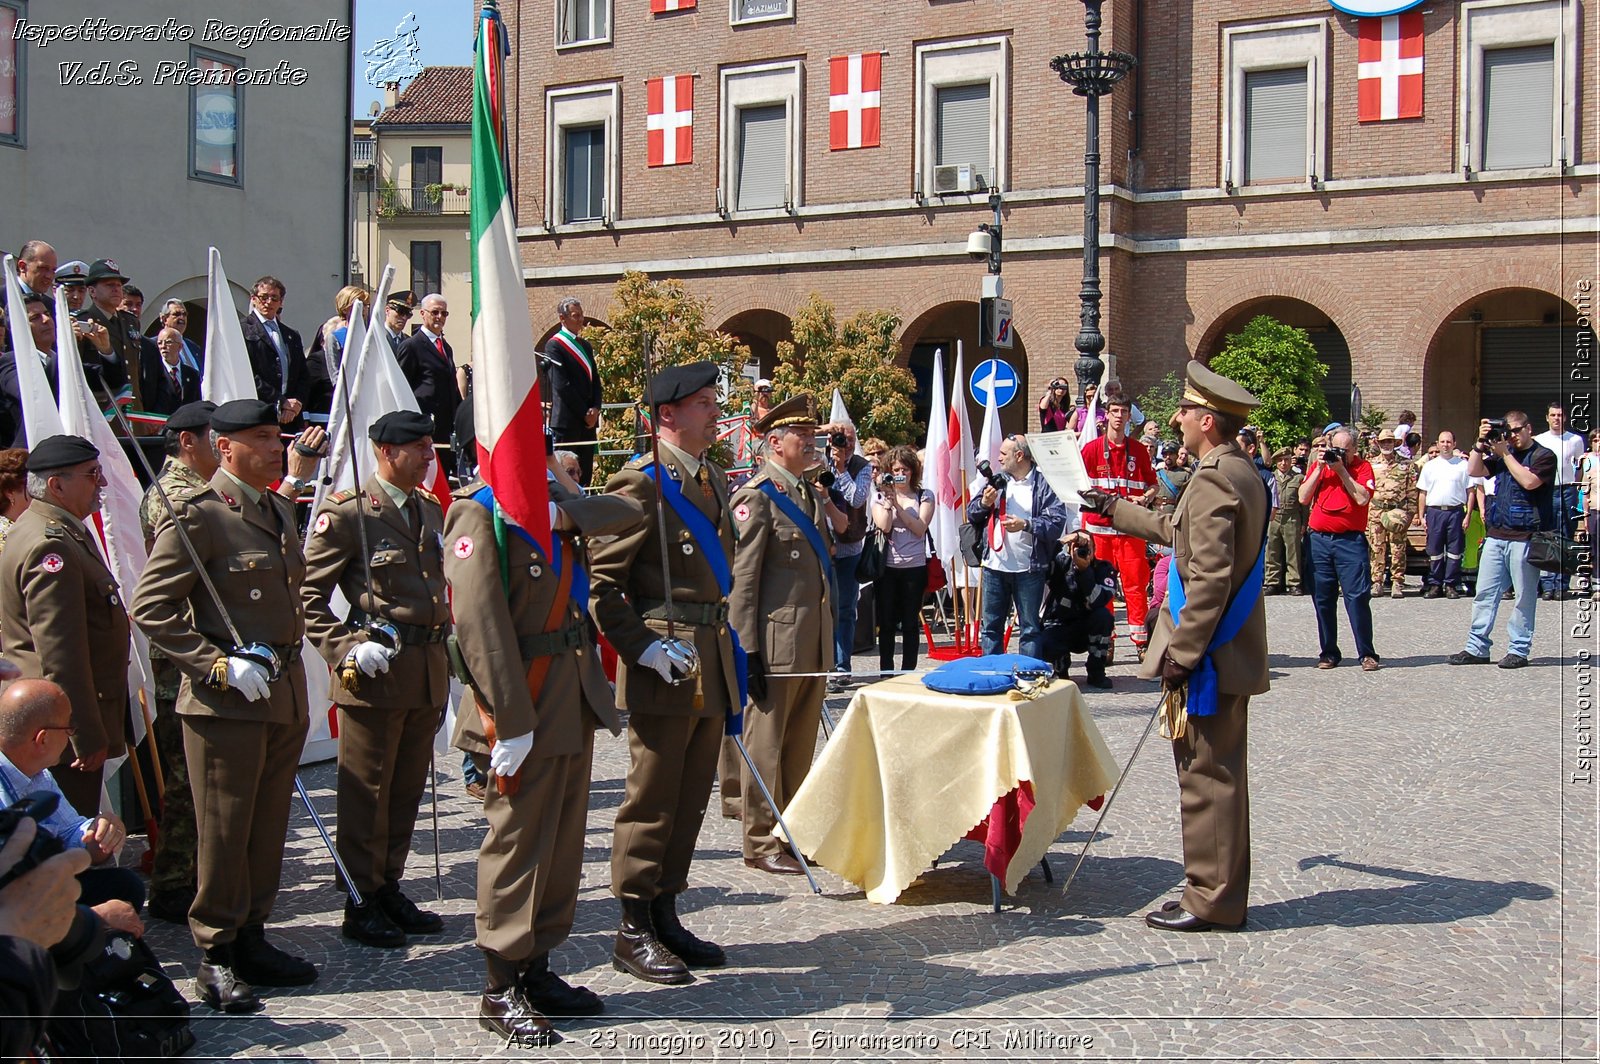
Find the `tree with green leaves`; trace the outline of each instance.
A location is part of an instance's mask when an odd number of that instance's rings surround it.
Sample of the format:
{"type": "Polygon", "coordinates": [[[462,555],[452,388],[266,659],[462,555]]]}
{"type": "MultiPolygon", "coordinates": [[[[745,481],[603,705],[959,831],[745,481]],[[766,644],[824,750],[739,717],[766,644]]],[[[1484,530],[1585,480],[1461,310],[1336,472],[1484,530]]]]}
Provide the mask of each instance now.
{"type": "Polygon", "coordinates": [[[793,340],[777,343],[778,366],[772,378],[775,401],[808,390],[817,396],[820,414],[825,420],[834,388],[838,388],[862,439],[877,436],[892,445],[913,440],[915,377],[895,362],[901,350],[896,336],[902,319],[889,310],[863,310],[840,322],[831,303],[813,292],[791,321],[793,340]]]}
{"type": "Polygon", "coordinates": [[[1270,450],[1292,444],[1299,436],[1315,436],[1330,419],[1323,383],[1329,368],[1320,361],[1306,331],[1262,314],[1252,319],[1240,332],[1227,336],[1222,351],[1211,359],[1208,367],[1242,385],[1261,401],[1249,421],[1261,429],[1270,450]]]}
{"type": "MultiPolygon", "coordinates": [[[[705,360],[716,362],[732,390],[723,407],[732,413],[748,406],[750,387],[741,370],[749,358],[749,349],[730,335],[705,327],[707,301],[693,296],[680,279],[652,280],[643,272],[628,271],[617,284],[607,313],[608,327],[589,325],[583,335],[594,349],[602,379],[604,403],[637,403],[641,400],[646,376],[644,349],[647,338],[653,340],[653,361],[656,369],[705,360]]],[[[647,426],[640,423],[640,409],[636,404],[623,411],[608,411],[604,424],[605,448],[627,447],[647,426]]],[[[625,454],[597,455],[595,484],[620,468],[626,458],[625,454]]],[[[730,456],[721,445],[713,451],[713,459],[725,465],[730,456]]]]}
{"type": "Polygon", "coordinates": [[[1174,438],[1174,431],[1169,427],[1172,416],[1179,406],[1184,388],[1184,381],[1177,372],[1169,372],[1157,383],[1137,397],[1135,401],[1148,422],[1154,422],[1161,427],[1162,438],[1174,438]]]}

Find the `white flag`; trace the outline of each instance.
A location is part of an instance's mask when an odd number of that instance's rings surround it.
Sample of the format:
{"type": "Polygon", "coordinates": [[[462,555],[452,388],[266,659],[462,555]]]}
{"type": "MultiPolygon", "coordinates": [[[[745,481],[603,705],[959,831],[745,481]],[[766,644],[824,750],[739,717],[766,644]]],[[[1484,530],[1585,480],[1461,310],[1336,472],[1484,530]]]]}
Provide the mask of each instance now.
{"type": "Polygon", "coordinates": [[[256,398],[257,389],[240,322],[218,249],[210,247],[208,264],[208,297],[204,371],[201,386],[202,399],[219,405],[232,400],[256,398]]]}
{"type": "MultiPolygon", "coordinates": [[[[26,440],[30,446],[50,437],[64,433],[56,402],[29,327],[23,296],[14,258],[9,254],[4,257],[4,268],[9,329],[20,396],[26,440]]],[[[71,364],[79,364],[76,338],[72,337],[68,351],[71,364]]]]}

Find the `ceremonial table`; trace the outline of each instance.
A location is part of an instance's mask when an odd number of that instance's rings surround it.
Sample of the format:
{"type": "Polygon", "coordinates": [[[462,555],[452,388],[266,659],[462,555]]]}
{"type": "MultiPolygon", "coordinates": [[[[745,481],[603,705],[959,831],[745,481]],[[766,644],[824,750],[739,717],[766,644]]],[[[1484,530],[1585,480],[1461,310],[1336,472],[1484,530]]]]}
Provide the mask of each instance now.
{"type": "Polygon", "coordinates": [[[864,890],[869,901],[888,904],[958,840],[970,836],[985,842],[985,865],[1010,894],[1074,819],[1079,808],[1107,793],[1118,770],[1074,683],[1056,680],[1035,700],[1012,701],[1008,695],[948,695],[927,689],[917,677],[901,676],[864,687],[858,693],[783,816],[799,851],[864,890]]]}

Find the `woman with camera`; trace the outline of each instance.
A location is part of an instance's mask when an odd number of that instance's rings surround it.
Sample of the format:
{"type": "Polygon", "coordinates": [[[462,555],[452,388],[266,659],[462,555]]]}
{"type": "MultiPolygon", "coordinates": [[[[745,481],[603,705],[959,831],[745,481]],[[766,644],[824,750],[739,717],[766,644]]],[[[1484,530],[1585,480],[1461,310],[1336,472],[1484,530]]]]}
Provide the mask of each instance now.
{"type": "Polygon", "coordinates": [[[1041,432],[1058,432],[1067,429],[1074,419],[1075,410],[1072,404],[1068,382],[1065,378],[1058,377],[1051,382],[1038,404],[1041,432]]]}
{"type": "Polygon", "coordinates": [[[914,449],[903,445],[892,448],[885,454],[872,509],[873,522],[884,538],[884,571],[876,584],[880,671],[892,671],[896,630],[902,638],[901,666],[906,672],[916,668],[918,641],[920,637],[920,612],[928,580],[928,527],[934,512],[933,494],[921,487],[922,467],[914,449]]]}

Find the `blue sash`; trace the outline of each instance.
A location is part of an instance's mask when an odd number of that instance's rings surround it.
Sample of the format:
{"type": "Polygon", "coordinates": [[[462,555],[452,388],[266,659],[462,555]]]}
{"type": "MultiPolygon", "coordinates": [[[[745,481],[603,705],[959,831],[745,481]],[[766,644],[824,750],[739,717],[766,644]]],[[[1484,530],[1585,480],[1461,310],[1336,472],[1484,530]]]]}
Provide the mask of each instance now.
{"type": "MultiPolygon", "coordinates": [[[[732,572],[721,545],[720,537],[714,524],[694,503],[685,497],[681,486],[674,478],[661,476],[660,467],[652,463],[648,467],[649,473],[656,481],[663,498],[686,527],[712,571],[722,596],[726,598],[732,591],[732,572]]],[[[738,688],[739,705],[730,708],[725,721],[725,734],[731,736],[742,735],[743,707],[748,700],[748,676],[747,653],[742,646],[738,632],[730,622],[728,627],[738,688]]],[[[664,573],[663,579],[670,578],[670,574],[664,573]]]]}
{"type": "MultiPolygon", "coordinates": [[[[1187,689],[1187,712],[1193,716],[1209,716],[1217,713],[1218,679],[1211,653],[1237,636],[1263,594],[1266,535],[1264,531],[1261,547],[1250,571],[1228,605],[1198,665],[1189,677],[1187,689]]],[[[1175,629],[1181,624],[1181,612],[1187,600],[1182,578],[1174,556],[1174,564],[1170,565],[1167,604],[1175,629]]]]}
{"type": "Polygon", "coordinates": [[[833,576],[831,558],[821,535],[814,522],[769,479],[761,482],[758,488],[768,496],[783,514],[799,527],[818,558],[825,576],[831,584],[833,576]]]}
{"type": "MultiPolygon", "coordinates": [[[[506,529],[514,532],[532,548],[535,556],[546,560],[555,574],[560,575],[564,562],[560,538],[552,532],[552,556],[545,559],[544,552],[534,537],[519,525],[508,519],[495,500],[492,487],[486,485],[469,498],[490,511],[493,518],[499,552],[503,583],[509,588],[509,572],[508,561],[502,542],[506,529]]],[[[569,596],[582,612],[587,613],[590,589],[587,571],[575,560],[569,596]]]]}

